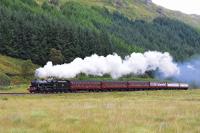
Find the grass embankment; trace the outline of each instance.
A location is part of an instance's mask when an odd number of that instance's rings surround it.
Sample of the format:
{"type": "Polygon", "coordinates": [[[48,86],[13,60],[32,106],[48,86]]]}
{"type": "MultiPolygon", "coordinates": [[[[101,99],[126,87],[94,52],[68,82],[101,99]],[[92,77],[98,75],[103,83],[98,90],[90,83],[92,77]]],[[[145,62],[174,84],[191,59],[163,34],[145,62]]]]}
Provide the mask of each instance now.
{"type": "Polygon", "coordinates": [[[13,85],[7,86],[1,86],[0,89],[0,93],[28,93],[28,90],[27,90],[30,85],[30,83],[26,83],[28,84],[13,85]]]}
{"type": "Polygon", "coordinates": [[[0,132],[14,132],[43,133],[49,133],[53,132],[64,133],[69,132],[74,133],[79,132],[96,133],[100,132],[111,133],[115,133],[136,132],[141,133],[146,132],[150,133],[153,132],[172,133],[176,132],[181,133],[196,132],[200,132],[200,90],[189,90],[187,91],[164,91],[124,92],[102,93],[67,94],[51,95],[20,96],[4,96],[0,97],[0,132]]]}
{"type": "Polygon", "coordinates": [[[27,83],[33,78],[34,72],[34,71],[38,66],[26,61],[27,60],[18,59],[6,56],[0,54],[0,89],[3,88],[8,88],[3,86],[11,85],[15,85],[27,83]],[[23,71],[23,67],[28,67],[24,69],[29,71],[29,75],[22,75],[24,74],[23,71]],[[28,64],[25,63],[29,63],[28,66],[24,66],[28,64]]]}

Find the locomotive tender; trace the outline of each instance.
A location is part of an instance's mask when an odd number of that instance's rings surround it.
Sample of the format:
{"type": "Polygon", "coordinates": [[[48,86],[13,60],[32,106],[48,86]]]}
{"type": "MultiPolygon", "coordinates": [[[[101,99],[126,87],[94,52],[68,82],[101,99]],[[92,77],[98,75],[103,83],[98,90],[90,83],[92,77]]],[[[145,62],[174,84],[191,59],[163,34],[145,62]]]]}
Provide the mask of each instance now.
{"type": "Polygon", "coordinates": [[[65,92],[63,93],[76,92],[83,92],[81,91],[90,92],[96,92],[115,91],[131,91],[150,90],[187,90],[189,87],[189,85],[184,83],[177,83],[161,82],[157,82],[129,81],[78,81],[60,80],[35,80],[31,82],[31,86],[27,90],[31,93],[60,93],[65,92]]]}

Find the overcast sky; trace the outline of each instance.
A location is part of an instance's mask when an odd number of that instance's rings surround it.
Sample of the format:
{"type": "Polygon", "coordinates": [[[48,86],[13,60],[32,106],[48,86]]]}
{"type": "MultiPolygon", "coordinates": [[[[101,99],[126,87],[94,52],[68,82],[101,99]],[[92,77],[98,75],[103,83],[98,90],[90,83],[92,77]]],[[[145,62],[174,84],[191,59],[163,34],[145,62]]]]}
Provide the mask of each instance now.
{"type": "Polygon", "coordinates": [[[164,7],[172,10],[176,10],[189,14],[196,14],[200,15],[200,0],[152,0],[154,3],[160,5],[164,7]]]}

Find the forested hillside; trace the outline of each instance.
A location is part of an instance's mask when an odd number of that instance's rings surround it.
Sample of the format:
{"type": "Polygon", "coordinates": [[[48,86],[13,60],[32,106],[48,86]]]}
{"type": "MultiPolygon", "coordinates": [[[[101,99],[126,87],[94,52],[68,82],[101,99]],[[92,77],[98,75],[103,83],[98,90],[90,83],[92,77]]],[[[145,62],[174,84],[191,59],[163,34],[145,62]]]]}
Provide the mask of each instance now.
{"type": "Polygon", "coordinates": [[[155,7],[152,3],[148,4],[139,0],[127,1],[127,4],[119,0],[121,3],[116,4],[116,0],[111,0],[107,2],[103,0],[99,2],[90,0],[85,1],[55,0],[0,0],[0,53],[7,55],[24,59],[31,59],[34,63],[41,64],[45,64],[49,59],[50,51],[54,48],[61,51],[64,57],[63,62],[69,62],[78,56],[83,57],[96,53],[101,55],[105,55],[111,53],[116,52],[122,55],[126,55],[132,52],[140,52],[150,50],[168,51],[174,56],[176,60],[183,60],[195,54],[200,54],[200,35],[199,30],[195,29],[196,25],[190,27],[190,24],[199,23],[196,19],[190,22],[181,19],[177,20],[171,18],[175,18],[170,16],[170,11],[166,12],[160,10],[160,15],[153,10],[155,7]],[[128,11],[125,15],[125,6],[131,4],[133,5],[134,1],[138,8],[128,6],[128,11]],[[152,12],[147,12],[146,8],[151,8],[152,12]],[[134,12],[131,13],[131,8],[134,12]]]}

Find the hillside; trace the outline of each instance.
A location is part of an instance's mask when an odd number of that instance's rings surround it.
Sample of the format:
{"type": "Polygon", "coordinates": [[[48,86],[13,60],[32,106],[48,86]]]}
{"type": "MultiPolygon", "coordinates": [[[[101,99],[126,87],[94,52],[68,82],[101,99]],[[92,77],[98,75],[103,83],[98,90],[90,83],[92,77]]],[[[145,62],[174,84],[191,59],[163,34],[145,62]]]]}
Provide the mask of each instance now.
{"type": "MultiPolygon", "coordinates": [[[[140,19],[148,21],[151,21],[157,17],[161,17],[162,16],[176,19],[186,23],[196,28],[200,29],[200,16],[194,15],[189,15],[176,11],[169,10],[162,7],[156,5],[151,2],[151,0],[125,0],[127,1],[121,0],[60,0],[60,4],[58,5],[62,5],[66,2],[70,2],[73,1],[79,3],[80,3],[86,6],[93,6],[107,9],[111,12],[119,11],[121,14],[133,20],[137,20],[140,19]]],[[[41,4],[46,1],[44,0],[37,0],[38,3],[41,4]]]]}
{"type": "Polygon", "coordinates": [[[0,88],[3,85],[7,85],[11,84],[12,85],[17,84],[24,83],[28,81],[33,77],[34,73],[34,71],[38,66],[31,63],[28,62],[30,61],[20,60],[22,59],[17,59],[6,56],[0,55],[0,88]],[[23,66],[26,64],[28,64],[29,69],[28,69],[30,73],[27,75],[23,75],[23,66]]]}
{"type": "Polygon", "coordinates": [[[0,51],[2,53],[14,57],[25,59],[31,59],[34,63],[41,64],[45,64],[49,59],[49,53],[52,48],[55,48],[61,51],[64,56],[64,62],[71,62],[76,56],[83,57],[96,53],[102,55],[106,55],[115,52],[123,56],[133,52],[142,52],[148,50],[168,51],[174,56],[176,60],[181,61],[194,55],[200,53],[200,34],[198,28],[200,23],[198,15],[195,17],[168,10],[142,0],[127,0],[126,2],[121,0],[95,0],[61,0],[56,3],[56,0],[51,0],[49,1],[55,1],[50,3],[46,0],[1,0],[0,9],[0,42],[2,45],[0,51]]]}

